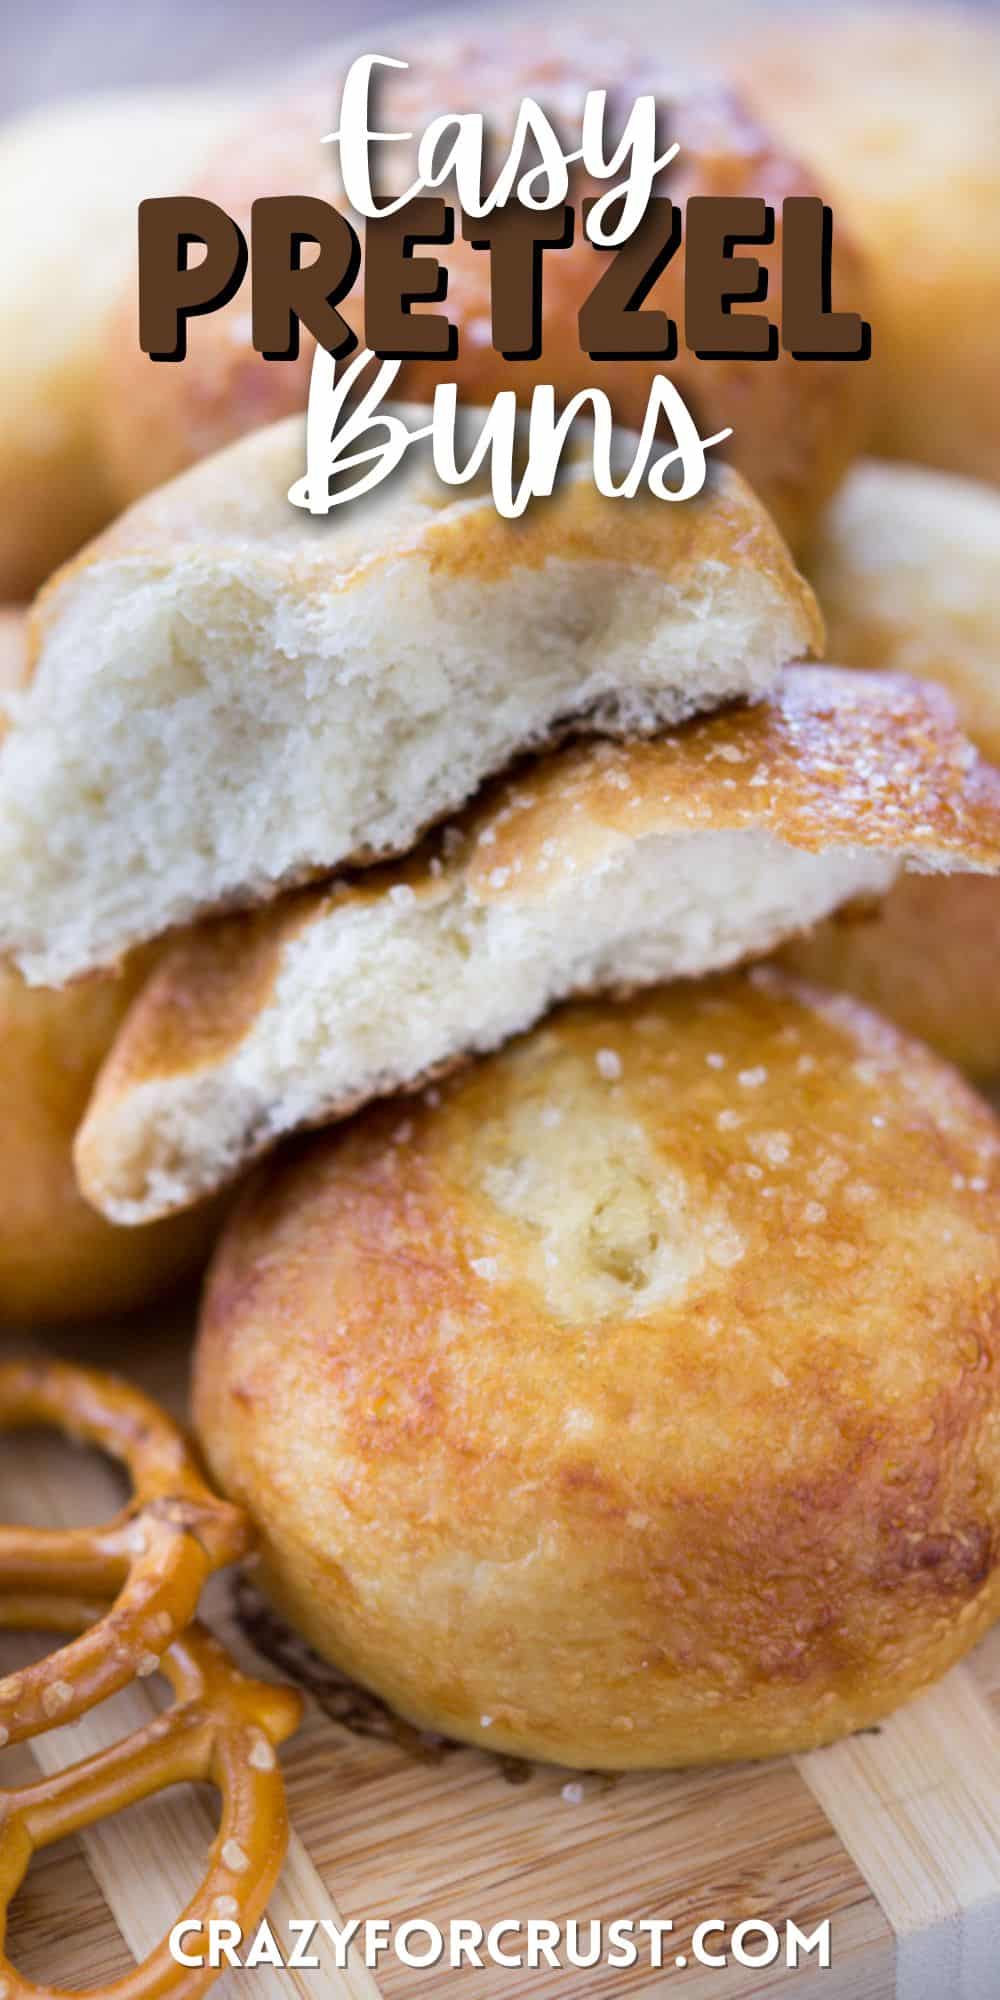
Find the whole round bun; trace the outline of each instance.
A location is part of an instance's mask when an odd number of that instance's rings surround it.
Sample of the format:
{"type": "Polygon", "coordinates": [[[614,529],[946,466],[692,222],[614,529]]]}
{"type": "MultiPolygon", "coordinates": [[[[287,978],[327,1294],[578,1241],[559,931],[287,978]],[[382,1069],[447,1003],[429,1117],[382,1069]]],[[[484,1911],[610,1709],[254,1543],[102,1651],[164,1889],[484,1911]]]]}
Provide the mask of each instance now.
{"type": "Polygon", "coordinates": [[[55,567],[116,513],[116,495],[103,462],[95,420],[95,389],[107,366],[112,394],[121,354],[104,355],[107,313],[127,287],[129,306],[122,345],[130,352],[136,344],[136,209],[141,198],[172,192],[196,171],[203,157],[219,143],[224,117],[234,113],[216,92],[149,90],[96,95],[32,112],[0,132],[0,234],[4,243],[5,275],[0,301],[0,598],[27,598],[55,567]]]}
{"type": "MultiPolygon", "coordinates": [[[[867,426],[867,369],[827,361],[799,362],[783,351],[773,362],[697,360],[684,345],[684,249],[672,259],[644,303],[669,313],[679,327],[679,354],[675,361],[592,361],[580,348],[576,315],[607,265],[607,254],[588,244],[578,224],[573,246],[544,256],[542,341],[539,359],[508,363],[490,345],[489,258],[460,239],[440,254],[449,278],[445,311],[459,331],[456,361],[407,364],[392,393],[426,401],[438,379],[458,381],[463,402],[482,405],[507,386],[526,399],[537,382],[554,383],[562,401],[590,385],[609,391],[620,423],[640,427],[654,373],[670,374],[691,404],[705,436],[731,426],[735,436],[723,449],[761,494],[794,547],[806,540],[817,510],[860,445],[867,426]]],[[[697,194],[760,196],[776,208],[776,241],[758,252],[768,275],[768,311],[781,314],[781,207],[785,196],[815,192],[814,177],[719,83],[686,79],[619,31],[606,40],[586,31],[575,33],[569,54],[533,20],[412,45],[392,44],[413,66],[381,85],[379,123],[417,135],[437,111],[483,107],[501,146],[522,95],[534,93],[576,146],[585,91],[605,87],[613,131],[637,95],[655,91],[680,154],[662,189],[680,204],[697,194]]],[[[108,338],[109,369],[103,412],[105,446],[121,498],[130,499],[245,431],[306,407],[313,350],[308,337],[296,362],[263,361],[252,349],[247,283],[227,307],[191,324],[184,367],[155,366],[137,349],[133,299],[125,297],[108,338]]],[[[349,57],[339,49],[284,78],[198,180],[196,192],[218,203],[245,228],[254,198],[271,193],[311,194],[342,205],[336,148],[323,144],[349,57]]],[[[838,233],[834,304],[864,311],[863,268],[843,226],[838,233]]],[[[389,192],[412,184],[413,149],[396,144],[379,152],[380,189],[389,192]]],[[[361,279],[341,309],[361,336],[361,279]]]]}
{"type": "Polygon", "coordinates": [[[225,1234],[209,1280],[196,1365],[195,1417],[216,1478],[251,1511],[262,1536],[266,1588],[311,1644],[417,1724],[506,1752],[586,1767],[674,1765],[802,1750],[875,1721],[965,1653],[1000,1611],[1000,1127],[954,1072],[850,1001],[822,995],[768,969],[644,995],[628,1005],[579,1005],[438,1089],[300,1145],[258,1180],[225,1234]]]}
{"type": "Polygon", "coordinates": [[[741,53],[729,28],[721,45],[760,117],[824,179],[839,229],[848,227],[868,256],[871,282],[873,448],[885,454],[1000,481],[1000,405],[996,393],[997,324],[1000,319],[1000,154],[996,134],[996,107],[1000,84],[1000,28],[987,9],[905,8],[778,20],[768,28],[752,22],[753,40],[741,53]]]}
{"type": "Polygon", "coordinates": [[[0,1154],[4,1162],[4,1195],[0,1210],[0,1325],[81,1319],[138,1308],[170,1290],[204,1261],[219,1215],[206,1207],[135,1230],[116,1229],[87,1204],[77,1186],[72,1159],[72,1143],[98,1073],[149,965],[149,954],[135,956],[125,974],[102,977],[58,992],[26,987],[14,970],[0,969],[0,1154]]]}

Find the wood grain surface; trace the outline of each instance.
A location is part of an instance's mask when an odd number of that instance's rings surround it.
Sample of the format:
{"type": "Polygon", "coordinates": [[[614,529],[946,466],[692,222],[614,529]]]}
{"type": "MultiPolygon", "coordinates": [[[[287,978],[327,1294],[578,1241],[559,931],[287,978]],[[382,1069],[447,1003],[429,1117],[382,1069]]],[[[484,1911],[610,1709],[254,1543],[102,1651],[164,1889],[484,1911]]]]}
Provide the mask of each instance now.
{"type": "MultiPolygon", "coordinates": [[[[832,1969],[650,1969],[416,1971],[387,1957],[374,1975],[356,1959],[341,1973],[328,1958],[320,1972],[229,1974],[216,1989],[222,2000],[252,1991],[256,2000],[392,2000],[399,1995],[555,2000],[584,1991],[595,2000],[670,1992],[682,2000],[741,2000],[780,1993],[790,2000],[993,2000],[1000,1987],[1000,1629],[962,1669],[880,1729],[811,1756],[729,1769],[582,1780],[582,1800],[563,1796],[568,1773],[539,1766],[513,1785],[496,1759],[458,1749],[429,1764],[388,1743],[352,1734],[310,1704],[303,1729],[283,1754],[295,1829],[288,1865],[270,1914],[279,1929],[291,1915],[493,1921],[509,1916],[673,1918],[672,1954],[686,1955],[694,1925],[706,1917],[792,1919],[806,1930],[832,1919],[832,1969]]],[[[180,1788],[37,1858],[12,1913],[10,1949],[14,1962],[34,1980],[80,1986],[120,1975],[164,1933],[194,1887],[214,1821],[205,1796],[180,1788]]],[[[54,1441],[6,1439],[0,1447],[0,1516],[51,1524],[103,1518],[121,1503],[119,1477],[98,1458],[54,1441]]],[[[180,1411],[186,1394],[186,1319],[175,1314],[132,1336],[78,1333],[58,1346],[68,1357],[121,1368],[180,1411]]],[[[125,1732],[163,1698],[156,1681],[135,1687],[74,1727],[11,1753],[2,1776],[13,1783],[37,1765],[50,1771],[125,1732]]],[[[231,1585],[223,1578],[212,1587],[209,1618],[251,1670],[262,1665],[233,1621],[231,1585]]],[[[23,1662],[29,1641],[0,1637],[0,1671],[23,1662]]]]}

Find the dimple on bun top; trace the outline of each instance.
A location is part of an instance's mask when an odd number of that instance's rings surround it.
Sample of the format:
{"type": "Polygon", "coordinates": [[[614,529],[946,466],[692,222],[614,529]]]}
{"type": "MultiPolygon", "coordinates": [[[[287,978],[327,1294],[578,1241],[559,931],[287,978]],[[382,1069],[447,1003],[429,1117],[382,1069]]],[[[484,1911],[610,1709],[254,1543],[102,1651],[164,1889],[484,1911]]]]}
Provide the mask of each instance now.
{"type": "Polygon", "coordinates": [[[272,1597],[319,1650],[418,1724],[503,1751],[584,1767],[675,1765],[801,1750],[872,1722],[948,1668],[1000,1610],[1000,1401],[1000,1129],[953,1071],[864,1010],[766,971],[647,994],[627,1005],[578,1005],[446,1085],[298,1146],[257,1180],[218,1250],[204,1306],[196,1373],[196,1423],[216,1477],[256,1518],[272,1597]]]}

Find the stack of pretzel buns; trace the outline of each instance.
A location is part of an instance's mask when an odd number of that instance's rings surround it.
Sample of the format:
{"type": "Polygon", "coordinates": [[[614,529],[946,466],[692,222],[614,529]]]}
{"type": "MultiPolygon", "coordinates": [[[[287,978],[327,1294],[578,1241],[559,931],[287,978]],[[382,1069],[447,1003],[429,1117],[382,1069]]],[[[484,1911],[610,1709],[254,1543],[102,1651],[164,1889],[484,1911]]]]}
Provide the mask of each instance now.
{"type": "MultiPolygon", "coordinates": [[[[269,364],[252,352],[242,300],[192,326],[185,364],[158,367],[138,351],[126,231],[141,193],[195,187],[240,219],[260,192],[334,192],[326,132],[337,71],[319,61],[261,94],[79,107],[66,131],[100,128],[104,151],[75,193],[108,254],[85,278],[94,337],[45,354],[0,341],[19,387],[19,436],[0,428],[0,491],[49,479],[65,505],[1,511],[3,723],[0,757],[0,1123],[12,1188],[0,1225],[0,1316],[11,1326],[138,1309],[207,1262],[193,1372],[193,1419],[211,1475],[259,1532],[263,1588],[317,1650],[416,1724],[494,1749],[590,1769],[698,1763],[805,1749],[871,1723],[948,1669],[1000,1613],[1000,1125],[988,1100],[1000,1057],[1000,495],[960,349],[937,343],[927,462],[883,385],[910,365],[887,202],[838,185],[824,38],[796,43],[816,129],[792,131],[789,78],[766,40],[681,82],[639,45],[579,37],[570,56],[532,29],[443,38],[414,54],[394,122],[415,131],[458,101],[508,110],[530,91],[572,117],[588,86],[661,96],[682,151],[671,192],[829,193],[837,218],[834,293],[872,318],[874,363],[669,364],[706,429],[734,428],[696,500],[602,499],[581,448],[553,495],[510,523],[484,492],[447,489],[416,450],[380,488],[318,520],[292,507],[311,357],[269,364]]],[[[570,337],[593,252],[552,260],[540,361],[521,375],[481,340],[486,262],[458,245],[448,294],[465,403],[547,379],[567,398],[594,369],[570,337]]],[[[982,90],[996,88],[1000,39],[986,23],[925,17],[908,53],[912,92],[968,94],[969,116],[937,132],[937,174],[962,187],[982,90]]],[[[941,248],[921,269],[939,323],[961,308],[969,351],[996,343],[988,281],[966,295],[957,245],[941,248]]],[[[17,177],[64,142],[37,120],[0,141],[0,214],[17,177]]],[[[655,364],[611,363],[604,381],[624,425],[641,415],[655,364]]],[[[922,198],[918,143],[899,121],[893,211],[922,198]]],[[[856,131],[875,118],[879,55],[852,83],[856,131]]],[[[54,286],[60,247],[39,227],[35,282],[54,286]]],[[[425,403],[436,379],[423,361],[400,379],[409,403],[425,403]]],[[[683,271],[670,264],[651,296],[668,310],[683,271]]],[[[844,29],[878,52],[872,18],[844,29]]],[[[778,289],[780,242],[761,254],[778,289]]]]}

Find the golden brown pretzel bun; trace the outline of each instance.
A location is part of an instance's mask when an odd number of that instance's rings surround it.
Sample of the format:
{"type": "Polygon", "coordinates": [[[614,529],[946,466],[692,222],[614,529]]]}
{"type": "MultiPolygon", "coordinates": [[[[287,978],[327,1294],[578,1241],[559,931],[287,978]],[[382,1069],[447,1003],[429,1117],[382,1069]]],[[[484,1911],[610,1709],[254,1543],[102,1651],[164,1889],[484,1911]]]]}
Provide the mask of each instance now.
{"type": "Polygon", "coordinates": [[[792,971],[845,990],[877,1009],[983,1083],[1000,1080],[1000,886],[996,879],[968,875],[949,878],[911,875],[900,879],[881,903],[846,908],[781,950],[781,962],[792,971]]]}
{"type": "MultiPolygon", "coordinates": [[[[72,1158],[73,1140],[97,1076],[135,996],[151,971],[154,954],[135,953],[123,971],[55,992],[26,986],[12,968],[0,967],[0,1156],[4,1164],[4,1195],[0,1210],[0,1324],[63,1320],[124,1311],[150,1301],[197,1268],[205,1256],[218,1221],[218,1206],[205,1206],[176,1219],[135,1230],[116,1230],[87,1203],[78,1189],[72,1158]]],[[[23,613],[0,610],[0,696],[24,683],[27,667],[23,613]]]]}
{"type": "Polygon", "coordinates": [[[996,110],[1000,84],[1000,28],[987,10],[909,8],[774,21],[769,29],[754,28],[754,41],[741,56],[728,34],[724,50],[761,117],[823,177],[839,226],[849,227],[868,255],[871,279],[873,449],[892,456],[1000,480],[1000,403],[996,394],[998,326],[1000,319],[1000,162],[996,110]]]}
{"type": "MultiPolygon", "coordinates": [[[[965,727],[984,755],[1000,765],[1000,496],[982,483],[913,467],[866,461],[852,471],[824,518],[812,563],[812,576],[826,614],[833,656],[855,667],[890,668],[941,682],[950,692],[965,727]]],[[[983,1083],[1000,1078],[1000,886],[994,881],[930,877],[901,881],[878,908],[843,912],[782,952],[783,962],[801,974],[847,990],[879,1009],[983,1083]]]]}
{"type": "Polygon", "coordinates": [[[4,1162],[4,1195],[0,1211],[0,1325],[73,1319],[127,1311],[160,1296],[198,1267],[209,1247],[219,1212],[204,1208],[137,1230],[114,1229],[86,1203],[76,1184],[71,1144],[96,1076],[150,962],[147,954],[134,957],[126,973],[104,977],[57,992],[27,987],[13,970],[0,968],[0,1154],[4,1162]]]}
{"type": "Polygon", "coordinates": [[[150,90],[97,95],[35,111],[0,131],[0,237],[4,246],[4,281],[0,302],[0,598],[25,598],[116,511],[116,498],[104,468],[95,425],[95,387],[106,367],[112,387],[119,356],[103,354],[107,313],[127,282],[133,298],[137,203],[144,197],[175,191],[219,142],[221,126],[233,108],[215,93],[150,90]]]}
{"type": "MultiPolygon", "coordinates": [[[[654,90],[668,111],[669,137],[682,147],[665,187],[678,203],[692,194],[756,195],[777,207],[777,241],[759,254],[768,271],[771,317],[780,312],[781,204],[786,195],[815,191],[813,180],[719,84],[680,81],[635,42],[575,35],[568,55],[534,23],[528,28],[481,29],[409,49],[394,40],[394,54],[411,56],[411,71],[391,76],[380,96],[379,120],[416,135],[440,109],[483,107],[499,135],[508,130],[516,102],[530,91],[574,133],[586,88],[605,87],[613,111],[654,90]]],[[[313,349],[306,338],[297,362],[264,362],[250,347],[249,287],[245,284],[228,307],[190,324],[187,360],[179,367],[151,363],[136,346],[133,299],[124,301],[108,345],[116,360],[104,404],[106,445],[121,497],[128,500],[246,430],[305,407],[313,349]]],[[[820,361],[804,365],[783,353],[773,361],[698,362],[683,345],[683,252],[674,258],[645,303],[668,311],[679,324],[680,354],[665,367],[693,406],[705,436],[731,425],[736,435],[725,450],[764,498],[794,547],[803,544],[818,508],[859,446],[866,427],[867,368],[820,361]]],[[[580,350],[577,310],[607,265],[607,254],[589,246],[578,228],[573,248],[545,254],[542,356],[509,364],[490,346],[489,259],[460,240],[441,253],[449,275],[446,311],[460,332],[457,362],[412,362],[401,374],[393,394],[424,400],[438,379],[459,381],[466,402],[485,403],[505,385],[528,397],[535,382],[554,382],[563,399],[592,384],[610,392],[621,423],[640,425],[657,362],[594,362],[580,350]]],[[[324,144],[347,60],[337,51],[282,82],[198,181],[197,189],[246,226],[252,201],[263,194],[307,193],[338,200],[337,150],[324,144]]],[[[834,304],[864,311],[860,261],[843,227],[838,234],[834,304]]],[[[399,160],[410,148],[386,148],[384,187],[410,185],[414,171],[399,160]]],[[[359,280],[342,310],[360,333],[362,296],[359,280]]]]}
{"type": "Polygon", "coordinates": [[[500,1750],[589,1767],[672,1765],[801,1750],[872,1722],[947,1669],[1000,1611],[1000,1127],[949,1068],[850,1001],[821,995],[769,969],[611,1004],[576,1007],[422,1099],[378,1110],[296,1149],[258,1180],[225,1234],[209,1280],[196,1367],[196,1420],[217,1479],[249,1508],[262,1533],[267,1589],[313,1644],[416,1723],[500,1750]]]}

